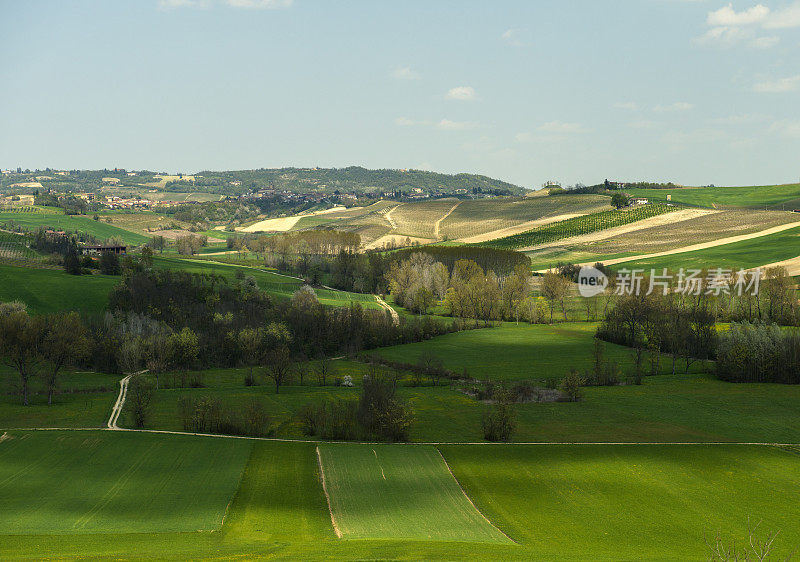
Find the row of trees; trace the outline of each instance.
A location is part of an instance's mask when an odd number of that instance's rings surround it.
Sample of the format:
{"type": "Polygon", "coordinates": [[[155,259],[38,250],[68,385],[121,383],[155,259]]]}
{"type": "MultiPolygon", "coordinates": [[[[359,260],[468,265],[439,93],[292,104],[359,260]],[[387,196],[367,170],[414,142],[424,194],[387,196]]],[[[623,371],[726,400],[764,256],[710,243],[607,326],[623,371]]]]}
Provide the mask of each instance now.
{"type": "Polygon", "coordinates": [[[772,382],[794,384],[800,384],[800,334],[795,330],[788,331],[775,325],[745,322],[731,324],[729,329],[719,335],[716,352],[716,373],[720,379],[733,382],[772,382]]]}
{"type": "Polygon", "coordinates": [[[52,404],[53,398],[58,388],[60,377],[65,367],[80,363],[88,356],[91,346],[88,332],[76,312],[34,316],[29,315],[21,302],[0,303],[0,355],[18,376],[22,404],[28,405],[32,380],[40,379],[47,392],[48,404],[52,404]]]}

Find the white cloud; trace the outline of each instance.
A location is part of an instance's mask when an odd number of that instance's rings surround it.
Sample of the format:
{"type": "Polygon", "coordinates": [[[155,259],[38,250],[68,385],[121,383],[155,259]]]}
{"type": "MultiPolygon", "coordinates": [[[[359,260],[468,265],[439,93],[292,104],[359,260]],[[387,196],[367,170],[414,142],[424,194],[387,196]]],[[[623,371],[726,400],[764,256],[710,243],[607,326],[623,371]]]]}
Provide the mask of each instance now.
{"type": "Polygon", "coordinates": [[[613,104],[614,108],[635,111],[639,109],[639,105],[635,102],[618,102],[613,104]]]}
{"type": "Polygon", "coordinates": [[[658,123],[654,121],[650,120],[639,120],[628,123],[627,127],[634,129],[653,129],[657,127],[658,123]]]}
{"type": "Polygon", "coordinates": [[[519,39],[517,30],[510,28],[501,34],[501,39],[506,43],[510,45],[519,47],[525,44],[519,39]]]}
{"type": "Polygon", "coordinates": [[[477,99],[476,93],[473,87],[467,86],[461,86],[450,89],[445,96],[448,99],[466,101],[471,101],[477,99]]]}
{"type": "Polygon", "coordinates": [[[800,139],[800,121],[785,121],[775,121],[770,127],[770,132],[780,134],[787,137],[800,139]]]}
{"type": "Polygon", "coordinates": [[[444,118],[436,122],[428,120],[417,120],[402,116],[395,118],[394,123],[396,126],[405,127],[432,127],[437,129],[454,131],[471,129],[477,126],[477,122],[463,121],[456,121],[444,118]]]}
{"type": "Polygon", "coordinates": [[[531,142],[535,139],[534,138],[533,134],[529,132],[521,132],[516,134],[514,138],[518,142],[531,142]]]}
{"type": "Polygon", "coordinates": [[[687,111],[692,110],[695,106],[693,104],[686,102],[677,102],[667,105],[656,105],[652,110],[659,113],[668,112],[687,111]]]}
{"type": "Polygon", "coordinates": [[[768,119],[766,116],[757,114],[739,114],[716,118],[710,120],[711,123],[722,125],[741,125],[762,122],[768,119]]]}
{"type": "Polygon", "coordinates": [[[729,4],[707,14],[706,22],[709,27],[706,33],[696,39],[697,43],[731,47],[738,44],[745,44],[751,48],[758,49],[765,49],[773,47],[778,44],[780,38],[776,36],[757,36],[757,29],[784,29],[796,27],[800,27],[800,0],[795,0],[791,4],[774,12],[761,3],[738,12],[729,4]]]}
{"type": "Polygon", "coordinates": [[[755,92],[764,93],[783,93],[795,91],[800,89],[800,75],[793,76],[770,81],[766,81],[755,84],[753,88],[755,92]]]}
{"type": "Polygon", "coordinates": [[[770,8],[760,4],[736,13],[731,4],[709,13],[707,17],[707,23],[711,26],[737,26],[748,25],[761,22],[767,19],[770,13],[770,8]]]}
{"type": "Polygon", "coordinates": [[[399,80],[414,80],[419,79],[419,75],[413,70],[407,66],[405,67],[400,67],[396,69],[392,72],[392,77],[399,80]]]}
{"type": "MultiPolygon", "coordinates": [[[[285,8],[289,7],[293,4],[293,0],[216,0],[218,3],[235,8],[256,9],[270,9],[285,8]]],[[[209,8],[214,2],[214,0],[158,0],[158,8],[164,10],[182,8],[209,8]]]]}
{"type": "Polygon", "coordinates": [[[763,27],[767,29],[785,29],[789,28],[800,27],[800,1],[795,1],[794,3],[780,10],[773,12],[768,19],[764,22],[763,27]]]}
{"type": "Polygon", "coordinates": [[[750,46],[757,49],[764,49],[771,48],[777,45],[780,40],[780,38],[776,36],[763,36],[765,37],[760,37],[753,40],[749,43],[750,46]]]}
{"type": "Polygon", "coordinates": [[[538,130],[543,132],[561,134],[571,134],[588,132],[590,130],[585,128],[581,125],[582,124],[557,121],[550,121],[538,127],[538,130]]]}
{"type": "Polygon", "coordinates": [[[240,8],[259,8],[268,9],[285,8],[289,7],[293,4],[293,0],[226,0],[226,3],[230,6],[240,8]]]}
{"type": "Polygon", "coordinates": [[[476,122],[456,121],[446,119],[442,119],[435,125],[438,129],[455,131],[453,130],[464,130],[473,128],[476,126],[476,122]]]}

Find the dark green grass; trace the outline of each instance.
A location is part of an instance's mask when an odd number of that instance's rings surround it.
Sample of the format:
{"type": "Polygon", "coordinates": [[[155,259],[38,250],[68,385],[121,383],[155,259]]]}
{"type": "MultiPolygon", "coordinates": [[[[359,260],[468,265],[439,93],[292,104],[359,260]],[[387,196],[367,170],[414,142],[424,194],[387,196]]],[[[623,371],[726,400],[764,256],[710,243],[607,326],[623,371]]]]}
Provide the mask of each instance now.
{"type": "Polygon", "coordinates": [[[50,227],[58,230],[75,231],[89,234],[103,240],[115,236],[121,237],[125,243],[133,245],[143,244],[149,241],[150,237],[129,231],[101,221],[96,221],[90,216],[75,216],[39,213],[10,213],[0,212],[0,224],[11,222],[27,230],[34,231],[41,227],[50,227]]]}
{"type": "MultiPolygon", "coordinates": [[[[39,376],[34,376],[31,380],[30,385],[29,406],[22,405],[19,380],[17,373],[3,363],[0,363],[0,428],[67,427],[101,427],[105,425],[117,396],[121,376],[89,372],[81,372],[65,370],[60,377],[58,388],[51,405],[47,405],[47,392],[39,376]]],[[[42,373],[41,367],[37,372],[42,373]]]]}
{"type": "Polygon", "coordinates": [[[229,501],[233,497],[250,450],[250,442],[220,439],[192,440],[180,436],[91,432],[15,432],[11,431],[0,444],[0,534],[135,532],[193,532],[220,528],[229,501]]]}
{"type": "Polygon", "coordinates": [[[74,310],[84,312],[100,312],[107,306],[109,292],[121,278],[116,276],[92,275],[73,276],[59,269],[37,269],[0,264],[0,301],[20,300],[26,304],[31,313],[48,313],[65,310],[74,310]]]}
{"type": "Polygon", "coordinates": [[[696,251],[680,253],[623,263],[613,266],[614,269],[627,268],[661,269],[665,267],[675,272],[680,268],[713,269],[719,267],[731,269],[738,268],[751,268],[796,257],[800,254],[800,228],[793,228],[782,232],[748,240],[696,251]]]}
{"type": "MultiPolygon", "coordinates": [[[[513,440],[520,442],[630,442],[643,441],[666,442],[800,442],[800,387],[774,384],[736,384],[719,381],[708,375],[661,375],[645,378],[643,384],[585,388],[582,402],[528,403],[514,405],[518,425],[513,440]]],[[[182,396],[195,398],[214,396],[236,412],[255,400],[261,402],[269,415],[275,436],[280,438],[311,439],[303,434],[299,413],[304,405],[330,399],[358,399],[360,382],[366,366],[338,360],[338,377],[349,373],[357,384],[355,388],[317,386],[316,380],[308,379],[304,387],[293,381],[291,386],[282,387],[278,395],[269,383],[251,387],[244,387],[244,370],[220,370],[204,375],[205,389],[162,389],[156,395],[148,428],[183,431],[177,403],[182,396]]],[[[483,440],[482,417],[491,407],[465,395],[458,385],[432,386],[430,382],[421,387],[412,387],[410,378],[404,378],[397,394],[409,402],[415,417],[410,440],[418,442],[470,442],[483,440]]],[[[124,417],[119,424],[130,423],[124,417]]]]}
{"type": "MultiPolygon", "coordinates": [[[[424,352],[436,354],[448,369],[461,374],[465,368],[469,376],[484,380],[532,380],[561,378],[573,368],[583,372],[591,366],[593,359],[593,341],[597,323],[567,323],[548,325],[515,324],[508,322],[498,327],[465,331],[443,335],[425,341],[377,349],[367,352],[399,363],[416,364],[424,352]]],[[[605,357],[617,362],[624,373],[633,364],[630,349],[612,344],[605,344],[605,357]]],[[[701,368],[700,363],[693,365],[693,371],[701,368]]],[[[576,307],[575,314],[581,310],[576,307]]]]}
{"type": "Polygon", "coordinates": [[[727,541],[734,538],[739,549],[747,545],[747,525],[761,522],[757,534],[763,539],[780,530],[775,543],[775,559],[782,559],[800,545],[800,493],[795,480],[800,467],[800,456],[774,447],[742,446],[505,446],[451,446],[441,448],[453,471],[478,508],[538,559],[587,560],[709,560],[709,552],[704,541],[704,533],[711,541],[718,530],[727,541]]]}
{"type": "Polygon", "coordinates": [[[333,444],[319,446],[321,463],[334,520],[344,539],[396,538],[418,540],[511,543],[505,536],[485,520],[465,496],[438,451],[433,447],[402,447],[387,445],[359,445],[333,444]]]}
{"type": "MultiPolygon", "coordinates": [[[[230,279],[234,278],[237,270],[241,270],[246,275],[252,275],[256,280],[260,288],[279,299],[288,299],[303,286],[303,282],[297,279],[254,267],[232,265],[206,260],[196,260],[171,257],[157,256],[154,260],[155,266],[195,273],[204,273],[221,275],[230,279]]],[[[365,308],[381,309],[372,295],[356,293],[320,288],[314,289],[321,304],[333,306],[345,306],[352,302],[357,302],[365,308]]]]}
{"type": "Polygon", "coordinates": [[[782,209],[784,204],[786,209],[800,208],[800,184],[785,184],[783,185],[735,187],[692,188],[688,189],[625,189],[624,191],[635,197],[645,197],[654,201],[666,201],[667,194],[671,195],[671,201],[706,207],[720,206],[761,208],[768,207],[782,209]]]}

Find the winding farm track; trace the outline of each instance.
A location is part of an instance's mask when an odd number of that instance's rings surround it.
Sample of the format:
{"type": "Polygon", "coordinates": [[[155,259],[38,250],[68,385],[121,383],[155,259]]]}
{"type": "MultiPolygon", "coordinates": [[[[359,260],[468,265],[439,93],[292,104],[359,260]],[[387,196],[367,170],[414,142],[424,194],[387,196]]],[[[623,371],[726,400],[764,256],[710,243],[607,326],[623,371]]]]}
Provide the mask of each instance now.
{"type": "Polygon", "coordinates": [[[374,295],[377,302],[380,306],[389,312],[395,325],[399,325],[399,315],[396,310],[387,303],[378,295],[374,295]]]}
{"type": "Polygon", "coordinates": [[[397,226],[393,219],[391,217],[392,212],[393,212],[402,205],[402,203],[387,211],[383,216],[389,223],[392,229],[392,230],[396,230],[397,226]]]}
{"type": "Polygon", "coordinates": [[[123,409],[127,394],[129,382],[132,376],[145,373],[148,370],[144,370],[139,372],[130,374],[124,377],[120,381],[120,390],[116,401],[112,409],[111,414],[107,423],[107,429],[114,430],[121,430],[123,429],[118,427],[117,423],[123,409]]]}
{"type": "Polygon", "coordinates": [[[434,238],[439,239],[440,237],[440,225],[461,203],[460,199],[456,204],[434,223],[434,238]]]}

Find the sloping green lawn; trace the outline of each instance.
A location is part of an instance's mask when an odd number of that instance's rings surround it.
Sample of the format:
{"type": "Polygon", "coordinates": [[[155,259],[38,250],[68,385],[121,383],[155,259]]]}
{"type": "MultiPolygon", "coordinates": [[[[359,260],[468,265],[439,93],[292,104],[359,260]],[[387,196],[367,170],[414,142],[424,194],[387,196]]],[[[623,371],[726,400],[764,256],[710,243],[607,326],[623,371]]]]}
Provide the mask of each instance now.
{"type": "Polygon", "coordinates": [[[101,221],[95,221],[91,216],[35,213],[0,212],[0,224],[11,222],[28,230],[34,231],[41,227],[51,228],[73,232],[78,231],[92,235],[102,240],[115,236],[121,237],[126,244],[137,245],[147,243],[151,238],[147,236],[129,231],[101,221]]]}

